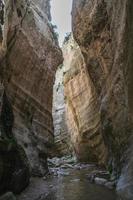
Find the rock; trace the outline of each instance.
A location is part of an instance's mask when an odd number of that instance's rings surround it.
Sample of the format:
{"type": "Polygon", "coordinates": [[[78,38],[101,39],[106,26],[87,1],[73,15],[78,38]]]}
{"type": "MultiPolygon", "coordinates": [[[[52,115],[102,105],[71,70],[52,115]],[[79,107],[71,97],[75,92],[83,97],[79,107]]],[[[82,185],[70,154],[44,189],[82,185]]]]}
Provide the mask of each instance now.
{"type": "Polygon", "coordinates": [[[108,181],[112,180],[111,181],[113,180],[110,179],[110,175],[109,172],[105,171],[97,170],[98,169],[95,170],[94,166],[92,166],[94,170],[88,175],[88,178],[92,183],[96,177],[100,178],[105,179],[108,181]]]}
{"type": "Polygon", "coordinates": [[[15,169],[11,177],[10,184],[9,188],[11,188],[9,189],[15,193],[15,194],[19,194],[20,193],[28,186],[30,178],[30,173],[28,161],[25,153],[23,149],[21,148],[23,147],[18,146],[18,156],[16,153],[15,157],[16,155],[15,167],[14,167],[15,169]],[[20,158],[20,162],[19,160],[20,158]]]}
{"type": "Polygon", "coordinates": [[[82,169],[93,169],[91,168],[95,169],[96,165],[92,164],[86,164],[80,163],[76,166],[79,166],[81,170],[82,169]]]}
{"type": "Polygon", "coordinates": [[[9,192],[5,194],[1,196],[0,195],[0,200],[16,200],[16,197],[12,194],[14,193],[9,192]]]}
{"type": "MultiPolygon", "coordinates": [[[[96,153],[96,163],[102,158],[107,158],[108,162],[106,163],[106,159],[102,159],[103,163],[108,165],[111,173],[113,172],[118,180],[119,176],[118,187],[122,198],[127,199],[133,199],[132,190],[133,192],[133,166],[132,152],[133,140],[132,134],[133,126],[133,72],[132,68],[133,58],[133,49],[130,47],[133,46],[133,24],[131,19],[133,18],[133,1],[129,0],[122,0],[118,1],[114,0],[101,0],[97,1],[93,0],[73,0],[72,21],[72,28],[74,38],[78,44],[85,63],[84,68],[83,75],[80,74],[81,68],[71,75],[71,80],[66,86],[69,97],[69,116],[71,128],[75,138],[74,142],[77,154],[79,154],[82,159],[84,154],[86,159],[90,149],[90,155],[94,155],[96,153]],[[84,146],[79,144],[82,140],[84,135],[84,146]],[[81,127],[82,120],[87,122],[85,127],[84,122],[81,127]],[[79,136],[81,132],[84,134],[79,136]],[[78,95],[79,102],[77,99],[78,95]],[[99,136],[100,140],[97,139],[99,136]],[[87,112],[89,107],[89,112],[87,112]],[[100,147],[104,145],[105,147],[100,147]]],[[[75,66],[77,66],[77,59],[75,55],[75,66]]],[[[89,159],[94,160],[94,156],[93,157],[89,159]]]]}
{"type": "Polygon", "coordinates": [[[115,181],[110,181],[104,178],[96,177],[91,181],[95,181],[93,182],[99,185],[102,185],[108,188],[109,189],[114,189],[115,187],[115,181]]]}
{"type": "Polygon", "coordinates": [[[61,159],[60,159],[56,157],[55,157],[51,159],[46,160],[48,161],[48,165],[51,167],[57,167],[61,166],[62,162],[61,164],[61,159]]]}
{"type": "Polygon", "coordinates": [[[66,163],[67,164],[71,164],[71,165],[76,163],[77,162],[77,158],[75,156],[69,155],[67,156],[62,157],[62,162],[66,163]]]}
{"type": "Polygon", "coordinates": [[[43,180],[46,180],[48,178],[45,176],[44,175],[43,180]]]}
{"type": "Polygon", "coordinates": [[[53,188],[53,185],[48,186],[51,188],[53,188]]]}
{"type": "Polygon", "coordinates": [[[54,176],[58,176],[58,172],[59,168],[50,168],[50,173],[54,175],[54,176]]]}
{"type": "Polygon", "coordinates": [[[103,137],[100,130],[100,122],[99,107],[96,101],[97,95],[91,78],[88,73],[86,65],[81,51],[78,45],[75,41],[71,35],[68,41],[64,44],[63,48],[64,60],[64,67],[65,71],[64,78],[64,87],[66,107],[67,121],[68,126],[71,138],[72,145],[78,160],[81,162],[93,162],[105,165],[106,161],[107,149],[105,145],[103,137]]]}
{"type": "Polygon", "coordinates": [[[50,167],[54,167],[54,168],[58,167],[65,168],[68,166],[68,167],[72,167],[72,165],[76,163],[76,161],[75,157],[69,156],[63,156],[65,157],[57,158],[59,157],[55,157],[51,159],[46,160],[48,161],[48,166],[50,167]]]}
{"type": "Polygon", "coordinates": [[[75,167],[69,164],[65,164],[61,166],[62,169],[66,169],[69,168],[74,169],[75,167]]]}
{"type": "Polygon", "coordinates": [[[87,174],[87,178],[92,184],[94,182],[95,178],[95,174],[89,174],[88,176],[87,174]]]}
{"type": "Polygon", "coordinates": [[[105,184],[106,187],[110,189],[114,189],[116,185],[116,182],[114,181],[107,181],[105,184]]]}
{"type": "MultiPolygon", "coordinates": [[[[133,162],[132,157],[131,157],[128,165],[125,165],[123,169],[122,173],[117,184],[117,185],[116,189],[118,194],[122,200],[132,200],[133,198],[133,183],[132,179],[133,173],[133,166],[132,168],[133,164],[132,166],[133,162]]],[[[132,153],[131,154],[132,156],[132,153]]]]}
{"type": "Polygon", "coordinates": [[[54,157],[58,156],[62,157],[66,155],[68,155],[72,153],[69,131],[67,125],[66,113],[65,104],[64,90],[63,79],[64,65],[60,65],[57,70],[56,74],[54,87],[53,92],[53,117],[54,129],[55,141],[55,145],[53,151],[53,155],[54,157]]]}
{"type": "Polygon", "coordinates": [[[94,182],[99,185],[105,185],[107,182],[107,180],[103,178],[95,177],[94,182]]]}
{"type": "Polygon", "coordinates": [[[67,157],[57,158],[56,157],[52,159],[48,159],[48,164],[50,168],[50,173],[51,173],[55,176],[61,176],[59,175],[64,176],[68,176],[69,174],[68,169],[72,169],[76,168],[71,164],[68,163],[73,160],[72,157],[70,161],[69,157],[70,158],[69,156],[65,156],[67,157]]]}
{"type": "Polygon", "coordinates": [[[71,182],[79,182],[81,180],[79,179],[75,179],[71,180],[71,182]]]}
{"type": "Polygon", "coordinates": [[[59,169],[57,172],[58,176],[61,176],[59,175],[64,176],[68,176],[70,173],[69,172],[62,169],[59,169]]]}
{"type": "Polygon", "coordinates": [[[10,139],[8,142],[4,143],[4,140],[0,140],[0,171],[1,171],[0,176],[0,183],[1,187],[0,188],[0,192],[3,192],[8,190],[12,191],[17,194],[19,193],[28,186],[30,177],[30,173],[28,161],[24,151],[22,147],[14,143],[13,145],[13,138],[10,142],[10,139]],[[8,145],[11,144],[11,149],[8,149],[7,145],[8,145]],[[3,146],[5,146],[4,150],[3,147],[3,146]],[[3,145],[1,145],[2,143],[3,145]],[[2,149],[1,147],[2,146],[2,149]]]}
{"type": "Polygon", "coordinates": [[[104,178],[108,180],[110,180],[110,175],[108,171],[99,171],[101,170],[97,171],[96,170],[95,175],[100,178],[104,178]]]}
{"type": "Polygon", "coordinates": [[[47,158],[50,153],[50,150],[53,145],[54,141],[52,111],[53,88],[56,70],[63,60],[61,51],[58,45],[58,42],[50,20],[50,0],[37,1],[33,0],[33,1],[18,0],[13,3],[10,1],[5,1],[5,5],[4,14],[5,18],[2,30],[3,40],[1,41],[0,52],[1,57],[0,62],[1,67],[0,82],[4,83],[4,88],[6,84],[6,93],[9,98],[10,102],[13,107],[14,117],[14,122],[13,131],[16,138],[19,143],[25,150],[31,166],[31,171],[33,175],[44,176],[48,172],[47,162],[47,158]]]}
{"type": "Polygon", "coordinates": [[[0,112],[0,130],[1,134],[0,139],[0,185],[1,185],[0,189],[0,193],[4,193],[6,191],[11,191],[15,193],[19,193],[28,186],[30,177],[30,170],[29,163],[27,157],[23,148],[19,145],[14,137],[12,129],[14,124],[14,117],[12,107],[6,94],[5,91],[4,92],[1,96],[0,107],[1,107],[0,112]]]}

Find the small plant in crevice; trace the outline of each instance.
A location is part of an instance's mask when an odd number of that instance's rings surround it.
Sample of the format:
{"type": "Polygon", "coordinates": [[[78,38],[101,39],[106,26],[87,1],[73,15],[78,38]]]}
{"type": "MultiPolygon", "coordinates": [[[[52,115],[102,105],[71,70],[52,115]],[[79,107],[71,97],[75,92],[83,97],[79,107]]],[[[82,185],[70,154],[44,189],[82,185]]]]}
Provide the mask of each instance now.
{"type": "Polygon", "coordinates": [[[60,88],[61,84],[59,82],[58,85],[56,89],[56,92],[58,92],[60,88]]]}
{"type": "Polygon", "coordinates": [[[59,33],[57,31],[57,26],[51,23],[51,22],[47,23],[49,24],[49,27],[53,35],[53,38],[56,42],[58,45],[59,33]]]}
{"type": "Polygon", "coordinates": [[[62,69],[63,68],[63,64],[62,63],[59,67],[59,69],[62,69]]]}
{"type": "Polygon", "coordinates": [[[110,178],[113,172],[113,168],[111,164],[109,165],[108,165],[107,169],[109,173],[110,176],[110,178]]]}
{"type": "Polygon", "coordinates": [[[69,33],[66,33],[63,43],[64,44],[68,42],[71,36],[71,32],[67,32],[69,33]]]}

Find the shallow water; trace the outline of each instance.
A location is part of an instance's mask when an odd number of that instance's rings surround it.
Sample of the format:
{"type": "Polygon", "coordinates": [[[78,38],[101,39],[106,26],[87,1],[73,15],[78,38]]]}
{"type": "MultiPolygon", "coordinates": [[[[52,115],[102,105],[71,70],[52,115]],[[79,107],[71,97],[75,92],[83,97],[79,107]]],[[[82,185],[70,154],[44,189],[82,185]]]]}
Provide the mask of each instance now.
{"type": "Polygon", "coordinates": [[[74,170],[73,172],[72,170],[68,176],[60,176],[59,178],[55,178],[51,181],[48,182],[51,182],[53,184],[50,186],[54,188],[54,191],[45,198],[47,200],[116,200],[116,195],[115,191],[111,190],[108,189],[103,186],[101,186],[89,183],[88,179],[87,178],[87,171],[85,170],[74,170]]]}
{"type": "Polygon", "coordinates": [[[79,170],[75,169],[63,169],[61,174],[55,177],[51,176],[45,180],[41,178],[32,178],[31,181],[30,185],[22,194],[18,196],[17,200],[116,200],[117,198],[116,194],[114,190],[110,190],[106,187],[90,183],[87,177],[91,173],[92,169],[83,169],[79,170]]]}

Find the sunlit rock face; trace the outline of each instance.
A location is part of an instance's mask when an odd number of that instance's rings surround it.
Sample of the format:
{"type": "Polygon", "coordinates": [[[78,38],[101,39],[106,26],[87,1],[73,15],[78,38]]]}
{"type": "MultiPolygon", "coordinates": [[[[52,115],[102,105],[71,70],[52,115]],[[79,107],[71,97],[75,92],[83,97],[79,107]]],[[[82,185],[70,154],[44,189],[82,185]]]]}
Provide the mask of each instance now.
{"type": "Polygon", "coordinates": [[[57,70],[56,75],[54,87],[53,92],[53,115],[54,133],[54,143],[55,143],[53,151],[53,156],[58,156],[70,155],[71,153],[71,147],[70,136],[67,125],[67,121],[65,101],[64,92],[64,88],[63,79],[65,70],[65,66],[64,65],[60,65],[57,70]]]}
{"type": "Polygon", "coordinates": [[[87,70],[85,62],[79,47],[72,37],[65,43],[63,50],[64,54],[64,64],[66,72],[64,78],[65,98],[67,113],[67,122],[69,129],[71,137],[71,141],[78,159],[83,162],[95,162],[104,165],[106,162],[107,150],[104,143],[103,137],[101,133],[101,125],[99,109],[99,105],[97,101],[98,97],[93,83],[87,70]]]}
{"type": "Polygon", "coordinates": [[[109,154],[109,162],[110,170],[115,171],[117,175],[120,175],[122,169],[121,182],[118,189],[123,191],[123,197],[133,199],[133,193],[132,195],[133,188],[132,184],[133,176],[132,169],[133,163],[130,155],[132,143],[132,137],[131,139],[132,131],[133,89],[132,85],[133,81],[133,72],[132,68],[133,58],[133,20],[132,22],[133,14],[133,0],[113,0],[109,1],[105,0],[73,0],[72,23],[74,37],[80,47],[82,53],[85,61],[87,71],[89,75],[98,98],[95,99],[95,103],[99,108],[101,128],[105,143],[107,145],[109,154]]]}
{"type": "Polygon", "coordinates": [[[1,58],[5,55],[4,59],[1,59],[1,79],[6,89],[6,92],[10,100],[14,110],[14,114],[15,122],[13,131],[19,143],[24,147],[31,165],[32,174],[37,175],[44,175],[47,170],[46,160],[49,150],[53,144],[54,135],[53,132],[52,107],[52,97],[55,74],[57,67],[62,61],[62,54],[58,46],[57,39],[50,22],[50,8],[48,0],[41,0],[39,1],[35,0],[31,1],[21,0],[16,1],[5,1],[4,12],[4,19],[1,46],[1,58]]]}

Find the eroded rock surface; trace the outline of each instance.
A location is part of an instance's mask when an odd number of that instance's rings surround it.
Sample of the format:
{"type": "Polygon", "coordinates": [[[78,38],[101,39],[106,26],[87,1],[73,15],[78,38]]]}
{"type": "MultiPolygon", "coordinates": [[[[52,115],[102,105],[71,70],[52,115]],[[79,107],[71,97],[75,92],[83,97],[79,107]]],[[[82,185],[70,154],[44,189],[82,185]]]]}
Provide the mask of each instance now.
{"type": "MultiPolygon", "coordinates": [[[[68,120],[68,124],[72,142],[77,156],[80,161],[95,162],[101,164],[106,165],[111,173],[113,172],[117,180],[120,176],[117,187],[123,199],[133,200],[133,170],[132,147],[133,141],[132,137],[133,121],[133,72],[132,68],[133,58],[133,11],[133,0],[73,0],[72,21],[74,40],[70,40],[68,46],[66,45],[65,59],[66,71],[64,80],[68,120]]],[[[28,177],[27,173],[29,169],[25,172],[25,163],[21,156],[18,143],[15,147],[12,147],[14,141],[14,135],[25,150],[31,166],[32,174],[42,176],[48,171],[46,160],[54,141],[52,111],[52,101],[53,87],[56,69],[62,62],[62,55],[58,46],[57,37],[50,22],[50,9],[49,0],[32,1],[26,0],[0,0],[0,87],[4,88],[0,92],[0,181],[4,187],[10,189],[10,185],[17,187],[18,182],[23,183],[22,178],[28,177]],[[8,106],[4,106],[2,99],[3,95],[2,91],[6,92],[8,106]],[[4,148],[4,154],[2,154],[6,139],[8,139],[8,143],[4,148]],[[19,171],[20,176],[12,176],[19,171]],[[13,171],[8,171],[10,166],[13,171]],[[11,110],[13,106],[13,115],[11,110]],[[9,141],[12,137],[13,141],[9,141]],[[9,186],[5,185],[9,182],[9,186]]],[[[24,180],[25,187],[28,181],[24,180]]]]}
{"type": "MultiPolygon", "coordinates": [[[[4,93],[1,87],[0,90],[0,194],[2,194],[7,191],[11,191],[15,193],[20,193],[29,183],[30,176],[30,172],[29,163],[26,155],[25,152],[21,146],[17,144],[17,142],[14,137],[13,135],[13,131],[12,131],[14,119],[12,107],[9,101],[5,92],[4,90],[4,93]]],[[[7,199],[11,198],[10,196],[6,198],[8,195],[4,198],[7,199]]]]}
{"type": "Polygon", "coordinates": [[[95,87],[87,70],[86,64],[84,61],[84,59],[79,47],[72,37],[72,35],[67,43],[64,46],[64,64],[66,72],[64,76],[65,97],[67,113],[67,120],[73,146],[76,154],[79,160],[83,162],[95,162],[103,165],[106,163],[107,151],[104,142],[103,136],[101,133],[101,123],[99,109],[99,105],[97,101],[98,97],[96,92],[95,87]]]}
{"type": "MultiPolygon", "coordinates": [[[[86,64],[86,70],[89,75],[98,98],[94,99],[96,106],[98,103],[99,110],[102,135],[103,135],[105,143],[108,148],[109,156],[109,169],[116,172],[116,175],[119,176],[121,172],[121,168],[126,168],[122,171],[121,180],[123,184],[119,185],[125,197],[126,198],[133,199],[132,190],[133,192],[132,182],[133,178],[132,167],[133,166],[131,153],[132,139],[132,104],[133,95],[132,78],[133,48],[132,50],[133,42],[132,38],[133,36],[133,24],[132,20],[133,16],[133,4],[132,0],[119,1],[113,0],[109,1],[103,0],[74,0],[73,3],[72,20],[74,37],[79,45],[86,64]]],[[[89,85],[91,90],[92,85],[89,85]]],[[[95,127],[95,123],[93,123],[95,127]]]]}
{"type": "Polygon", "coordinates": [[[15,1],[11,0],[12,1],[5,1],[4,6],[4,21],[2,27],[1,56],[1,80],[6,88],[6,92],[13,107],[15,121],[13,131],[18,141],[24,148],[29,159],[33,175],[44,175],[47,170],[47,165],[46,160],[49,149],[53,144],[54,136],[53,132],[52,109],[52,99],[54,79],[57,66],[62,62],[62,55],[58,45],[57,39],[52,27],[50,20],[50,8],[49,1],[45,0],[41,1],[36,0],[32,1],[19,0],[15,1]]]}

